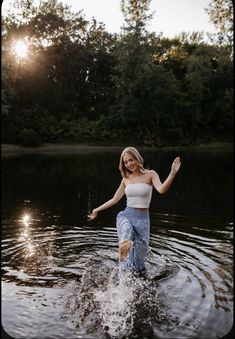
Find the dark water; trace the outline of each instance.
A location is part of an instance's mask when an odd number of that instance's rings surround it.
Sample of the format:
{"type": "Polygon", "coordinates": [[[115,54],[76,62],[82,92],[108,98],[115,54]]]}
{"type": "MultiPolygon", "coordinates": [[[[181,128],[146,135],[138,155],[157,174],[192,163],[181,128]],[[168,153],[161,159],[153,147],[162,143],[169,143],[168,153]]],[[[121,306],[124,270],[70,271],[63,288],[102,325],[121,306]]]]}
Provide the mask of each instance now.
{"type": "Polygon", "coordinates": [[[125,198],[115,206],[99,214],[98,218],[91,222],[86,219],[87,212],[112,197],[121,180],[118,170],[119,151],[97,153],[83,154],[39,155],[3,156],[2,163],[2,323],[6,332],[16,338],[171,338],[221,338],[229,332],[233,324],[233,216],[232,212],[233,196],[232,152],[216,151],[179,151],[143,152],[147,167],[155,169],[163,181],[168,174],[172,160],[176,155],[181,155],[182,167],[167,195],[159,195],[155,190],[150,208],[151,224],[151,240],[147,263],[148,280],[130,277],[120,283],[117,275],[118,249],[115,221],[117,212],[125,207],[125,198]]]}

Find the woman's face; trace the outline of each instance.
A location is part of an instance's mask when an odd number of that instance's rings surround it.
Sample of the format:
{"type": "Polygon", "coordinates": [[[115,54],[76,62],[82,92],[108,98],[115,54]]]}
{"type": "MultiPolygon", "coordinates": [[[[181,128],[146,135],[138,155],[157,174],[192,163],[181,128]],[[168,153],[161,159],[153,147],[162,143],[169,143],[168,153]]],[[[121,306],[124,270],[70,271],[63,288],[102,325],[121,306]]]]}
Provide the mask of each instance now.
{"type": "Polygon", "coordinates": [[[132,172],[138,169],[138,164],[137,162],[131,154],[127,153],[125,153],[123,157],[123,162],[125,166],[128,170],[132,172]]]}

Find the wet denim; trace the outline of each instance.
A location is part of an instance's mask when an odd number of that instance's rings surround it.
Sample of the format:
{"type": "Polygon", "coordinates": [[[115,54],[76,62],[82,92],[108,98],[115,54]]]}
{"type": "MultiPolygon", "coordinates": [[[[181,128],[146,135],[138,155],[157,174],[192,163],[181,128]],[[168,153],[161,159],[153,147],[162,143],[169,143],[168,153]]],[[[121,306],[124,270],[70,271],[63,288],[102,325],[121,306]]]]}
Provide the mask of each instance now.
{"type": "Polygon", "coordinates": [[[149,210],[143,211],[130,207],[126,207],[125,210],[118,213],[116,221],[119,241],[119,247],[122,240],[132,240],[132,245],[128,253],[126,260],[124,262],[119,261],[119,273],[121,274],[126,271],[131,270],[139,272],[143,272],[145,269],[145,262],[148,250],[149,242],[150,231],[149,210]]]}

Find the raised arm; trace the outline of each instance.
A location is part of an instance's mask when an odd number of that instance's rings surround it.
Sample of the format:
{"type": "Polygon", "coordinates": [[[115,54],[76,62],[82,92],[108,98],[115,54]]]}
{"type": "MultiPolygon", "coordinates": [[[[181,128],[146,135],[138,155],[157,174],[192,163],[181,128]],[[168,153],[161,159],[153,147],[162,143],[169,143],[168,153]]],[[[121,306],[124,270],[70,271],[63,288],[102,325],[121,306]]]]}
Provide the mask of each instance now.
{"type": "Polygon", "coordinates": [[[176,157],[178,158],[175,158],[172,164],[170,173],[169,174],[165,181],[162,183],[160,179],[158,174],[155,171],[151,170],[150,172],[152,183],[156,190],[161,194],[163,194],[167,192],[171,185],[173,181],[175,176],[180,168],[181,164],[180,157],[176,157]]]}
{"type": "Polygon", "coordinates": [[[119,202],[119,201],[123,196],[125,193],[125,187],[124,180],[123,178],[119,187],[115,193],[112,199],[109,200],[103,204],[96,208],[92,210],[92,213],[88,215],[88,219],[90,220],[94,219],[97,215],[97,213],[108,208],[109,208],[119,202]]]}

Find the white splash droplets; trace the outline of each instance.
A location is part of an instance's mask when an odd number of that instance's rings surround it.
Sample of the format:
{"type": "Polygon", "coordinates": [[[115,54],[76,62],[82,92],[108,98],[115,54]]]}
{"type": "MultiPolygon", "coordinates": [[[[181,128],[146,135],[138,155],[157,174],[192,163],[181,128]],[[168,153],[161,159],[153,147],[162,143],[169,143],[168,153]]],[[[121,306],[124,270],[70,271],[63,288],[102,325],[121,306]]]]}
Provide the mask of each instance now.
{"type": "Polygon", "coordinates": [[[120,284],[115,284],[114,280],[110,278],[106,290],[97,290],[94,296],[96,301],[98,301],[100,306],[101,324],[103,326],[104,330],[108,331],[109,335],[113,338],[119,338],[131,334],[133,328],[134,322],[135,311],[133,307],[135,298],[134,287],[133,283],[130,276],[126,276],[125,279],[120,280],[120,284]]]}

